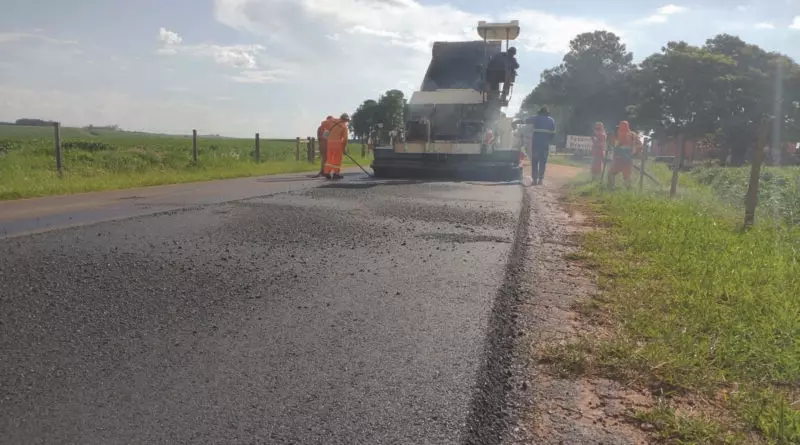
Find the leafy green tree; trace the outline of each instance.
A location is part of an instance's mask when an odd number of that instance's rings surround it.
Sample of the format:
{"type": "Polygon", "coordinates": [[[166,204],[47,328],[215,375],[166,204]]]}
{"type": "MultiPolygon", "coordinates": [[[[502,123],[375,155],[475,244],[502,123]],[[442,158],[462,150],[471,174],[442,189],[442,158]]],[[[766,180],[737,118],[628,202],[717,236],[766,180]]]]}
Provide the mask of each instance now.
{"type": "Polygon", "coordinates": [[[698,138],[715,131],[720,104],[724,101],[735,65],[733,60],[723,55],[714,53],[706,48],[699,48],[683,42],[669,42],[660,53],[653,54],[643,61],[634,79],[640,98],[635,109],[635,115],[640,128],[653,131],[655,137],[676,136],[681,134],[687,137],[698,138]]]}
{"type": "Polygon", "coordinates": [[[800,66],[793,64],[785,70],[783,109],[785,116],[785,121],[786,137],[783,139],[788,142],[796,142],[800,141],[800,66]]]}
{"type": "Polygon", "coordinates": [[[407,103],[402,91],[394,89],[384,92],[377,101],[370,99],[364,101],[351,116],[353,134],[358,138],[366,138],[369,134],[376,124],[383,124],[383,128],[379,132],[378,137],[382,140],[388,140],[389,132],[393,130],[404,128],[404,117],[407,110],[407,103]]]}
{"type": "Polygon", "coordinates": [[[552,108],[561,107],[565,109],[562,114],[568,117],[567,121],[560,122],[559,129],[571,134],[584,134],[591,131],[595,121],[601,121],[609,125],[628,117],[628,107],[635,102],[634,92],[629,86],[631,76],[635,71],[635,66],[632,62],[633,55],[615,34],[607,31],[596,31],[579,34],[570,43],[570,49],[564,57],[561,64],[543,72],[540,84],[524,99],[521,107],[524,113],[535,113],[534,104],[549,104],[552,108]]]}
{"type": "Polygon", "coordinates": [[[705,48],[714,53],[723,55],[733,60],[735,68],[729,77],[725,95],[717,104],[716,110],[720,128],[720,136],[718,142],[729,150],[733,164],[738,165],[745,161],[748,151],[755,146],[758,129],[762,118],[773,113],[776,64],[782,57],[778,54],[765,51],[756,45],[746,43],[738,37],[726,34],[720,34],[706,41],[705,48]]]}
{"type": "Polygon", "coordinates": [[[403,92],[399,90],[393,89],[385,92],[378,100],[379,113],[378,122],[383,123],[383,133],[382,138],[388,138],[388,132],[398,129],[404,128],[404,116],[406,101],[403,92]]]}
{"type": "Polygon", "coordinates": [[[355,137],[359,139],[365,139],[369,133],[374,124],[378,123],[380,106],[376,100],[368,99],[363,102],[351,116],[352,123],[351,128],[355,137]]]}

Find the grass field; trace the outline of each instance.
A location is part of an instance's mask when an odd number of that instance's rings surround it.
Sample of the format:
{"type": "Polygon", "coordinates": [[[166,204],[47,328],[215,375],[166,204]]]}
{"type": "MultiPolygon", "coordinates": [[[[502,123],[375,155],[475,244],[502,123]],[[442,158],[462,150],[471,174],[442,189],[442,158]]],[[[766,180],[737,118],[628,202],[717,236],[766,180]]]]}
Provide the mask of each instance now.
{"type": "Polygon", "coordinates": [[[797,169],[768,169],[761,200],[766,210],[752,231],[741,232],[741,214],[727,201],[741,199],[748,175],[742,169],[699,171],[682,176],[683,199],[671,200],[660,193],[608,192],[595,185],[583,185],[575,190],[574,201],[588,205],[598,217],[600,229],[587,235],[580,258],[597,271],[602,294],[577,308],[608,335],[598,335],[552,350],[550,359],[565,361],[576,373],[609,377],[636,386],[654,389],[660,401],[656,408],[638,414],[639,420],[654,425],[664,443],[749,443],[800,444],[800,226],[784,223],[797,214],[797,169]]]}
{"type": "MultiPolygon", "coordinates": [[[[261,140],[261,163],[256,163],[254,159],[255,139],[220,138],[208,136],[198,137],[198,164],[192,161],[192,136],[175,136],[104,130],[88,130],[76,128],[62,128],[62,138],[64,175],[59,179],[56,168],[52,127],[29,127],[0,125],[0,200],[40,196],[238,177],[318,170],[319,164],[312,165],[305,161],[295,162],[295,140],[261,140]]],[[[353,143],[349,149],[360,162],[360,144],[353,143]]],[[[305,145],[301,145],[301,158],[306,159],[305,145]]],[[[345,165],[353,164],[345,158],[345,165]]]]}

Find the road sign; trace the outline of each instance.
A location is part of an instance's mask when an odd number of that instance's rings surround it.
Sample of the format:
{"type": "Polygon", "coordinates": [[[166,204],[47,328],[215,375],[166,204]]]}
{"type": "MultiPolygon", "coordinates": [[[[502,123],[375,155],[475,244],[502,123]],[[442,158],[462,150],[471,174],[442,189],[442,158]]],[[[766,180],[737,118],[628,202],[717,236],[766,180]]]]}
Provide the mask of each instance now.
{"type": "Polygon", "coordinates": [[[591,152],[593,142],[592,137],[567,135],[566,146],[567,151],[579,152],[591,152]]]}

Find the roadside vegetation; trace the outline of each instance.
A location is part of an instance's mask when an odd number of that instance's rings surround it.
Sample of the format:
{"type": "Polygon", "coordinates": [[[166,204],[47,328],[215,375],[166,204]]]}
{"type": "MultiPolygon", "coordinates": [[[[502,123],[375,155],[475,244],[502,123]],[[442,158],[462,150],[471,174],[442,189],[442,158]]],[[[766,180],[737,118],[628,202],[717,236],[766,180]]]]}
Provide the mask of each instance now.
{"type": "MultiPolygon", "coordinates": [[[[577,342],[548,349],[543,359],[556,364],[563,374],[610,378],[638,388],[649,388],[657,401],[656,407],[636,413],[635,420],[652,426],[662,442],[722,444],[751,443],[800,444],[800,230],[796,217],[800,209],[797,194],[799,168],[769,168],[764,171],[765,180],[761,195],[763,215],[751,230],[742,231],[741,195],[747,184],[747,173],[738,169],[702,169],[682,176],[683,195],[671,200],[662,191],[607,191],[595,183],[575,186],[571,201],[590,207],[599,228],[585,236],[583,252],[577,257],[597,272],[600,295],[585,301],[576,309],[593,328],[577,342]]],[[[656,175],[667,176],[666,168],[656,167],[656,175]]]]}
{"type": "MultiPolygon", "coordinates": [[[[212,137],[198,137],[198,163],[192,162],[192,136],[175,136],[128,132],[66,128],[62,128],[63,177],[59,178],[56,167],[52,127],[31,127],[12,125],[0,125],[0,200],[103,190],[272,174],[314,171],[319,168],[319,161],[310,165],[306,160],[306,145],[301,144],[301,161],[295,161],[296,142],[292,140],[260,140],[261,163],[255,161],[255,140],[212,137]]],[[[351,143],[349,151],[360,162],[361,148],[359,143],[351,143]]],[[[353,165],[346,156],[344,165],[353,165]]]]}

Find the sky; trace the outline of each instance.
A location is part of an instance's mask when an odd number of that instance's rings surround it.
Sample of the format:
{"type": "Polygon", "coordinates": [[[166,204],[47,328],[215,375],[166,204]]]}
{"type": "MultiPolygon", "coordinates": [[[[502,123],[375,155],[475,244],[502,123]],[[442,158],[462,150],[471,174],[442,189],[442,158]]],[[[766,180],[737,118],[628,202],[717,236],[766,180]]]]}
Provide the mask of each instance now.
{"type": "Polygon", "coordinates": [[[603,29],[618,33],[638,61],[661,48],[669,40],[683,40],[696,45],[723,31],[800,60],[800,0],[700,0],[676,2],[649,0],[563,0],[548,2],[517,1],[435,0],[0,0],[0,122],[25,117],[59,120],[65,125],[118,125],[125,129],[185,134],[196,128],[200,133],[246,137],[258,132],[265,137],[311,136],[324,116],[352,112],[364,100],[396,87],[409,95],[419,86],[430,58],[432,41],[477,40],[477,21],[520,21],[521,34],[516,42],[520,67],[514,95],[506,114],[515,114],[523,97],[537,85],[542,71],[558,64],[571,38],[582,32],[603,29]]]}

